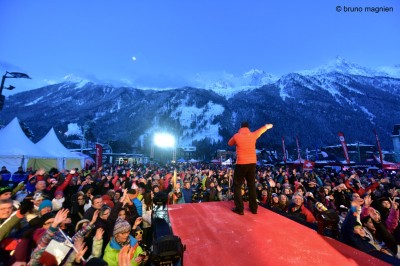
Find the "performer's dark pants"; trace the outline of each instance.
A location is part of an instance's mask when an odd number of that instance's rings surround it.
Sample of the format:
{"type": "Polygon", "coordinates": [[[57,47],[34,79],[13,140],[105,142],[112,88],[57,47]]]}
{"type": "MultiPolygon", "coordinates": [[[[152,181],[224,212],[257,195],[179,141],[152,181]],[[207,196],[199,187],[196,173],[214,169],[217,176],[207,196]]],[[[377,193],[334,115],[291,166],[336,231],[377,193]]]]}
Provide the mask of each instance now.
{"type": "Polygon", "coordinates": [[[234,185],[234,201],[236,208],[240,211],[244,211],[243,198],[241,194],[241,189],[245,178],[246,180],[249,193],[249,204],[251,212],[256,212],[258,205],[256,199],[257,199],[255,183],[256,165],[255,163],[253,164],[237,164],[235,168],[233,181],[234,185]]]}

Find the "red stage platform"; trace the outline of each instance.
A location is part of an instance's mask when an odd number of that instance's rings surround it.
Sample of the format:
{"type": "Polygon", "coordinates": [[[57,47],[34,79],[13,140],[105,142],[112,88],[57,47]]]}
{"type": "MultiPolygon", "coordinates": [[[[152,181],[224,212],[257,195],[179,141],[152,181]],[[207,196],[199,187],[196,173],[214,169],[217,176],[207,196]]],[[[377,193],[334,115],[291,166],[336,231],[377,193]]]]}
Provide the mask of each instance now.
{"type": "Polygon", "coordinates": [[[332,265],[336,266],[351,265],[390,265],[386,263],[331,238],[322,236],[315,231],[271,211],[260,207],[256,216],[248,210],[248,205],[245,205],[245,216],[240,216],[232,212],[233,201],[229,202],[218,202],[169,205],[169,215],[172,228],[175,235],[179,236],[186,247],[183,264],[187,266],[236,265],[244,266],[251,265],[332,265]]]}

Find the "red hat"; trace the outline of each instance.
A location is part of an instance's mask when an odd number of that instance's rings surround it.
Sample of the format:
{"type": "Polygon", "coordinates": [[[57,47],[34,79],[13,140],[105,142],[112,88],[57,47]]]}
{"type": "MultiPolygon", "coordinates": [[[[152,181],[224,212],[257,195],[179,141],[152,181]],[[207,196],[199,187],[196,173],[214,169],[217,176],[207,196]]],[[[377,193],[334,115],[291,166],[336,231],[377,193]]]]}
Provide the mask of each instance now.
{"type": "Polygon", "coordinates": [[[102,196],[102,197],[104,204],[105,204],[111,208],[115,207],[114,206],[114,203],[110,197],[111,196],[105,195],[102,196]]]}

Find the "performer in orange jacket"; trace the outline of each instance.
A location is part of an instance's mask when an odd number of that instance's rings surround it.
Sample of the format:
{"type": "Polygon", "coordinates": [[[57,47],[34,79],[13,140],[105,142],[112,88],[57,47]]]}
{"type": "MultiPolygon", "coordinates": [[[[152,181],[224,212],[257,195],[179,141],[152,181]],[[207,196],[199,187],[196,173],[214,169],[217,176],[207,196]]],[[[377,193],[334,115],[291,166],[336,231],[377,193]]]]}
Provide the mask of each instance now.
{"type": "Polygon", "coordinates": [[[236,153],[237,159],[234,174],[234,179],[233,183],[234,187],[234,199],[235,207],[232,211],[240,215],[244,215],[243,199],[241,193],[241,188],[246,178],[246,180],[249,192],[249,201],[250,211],[254,214],[256,214],[258,205],[256,199],[256,189],[255,184],[256,164],[257,160],[256,153],[256,142],[259,137],[269,129],[273,128],[273,124],[267,124],[253,132],[250,131],[248,122],[243,122],[238,132],[228,141],[228,145],[232,146],[236,145],[236,153]]]}

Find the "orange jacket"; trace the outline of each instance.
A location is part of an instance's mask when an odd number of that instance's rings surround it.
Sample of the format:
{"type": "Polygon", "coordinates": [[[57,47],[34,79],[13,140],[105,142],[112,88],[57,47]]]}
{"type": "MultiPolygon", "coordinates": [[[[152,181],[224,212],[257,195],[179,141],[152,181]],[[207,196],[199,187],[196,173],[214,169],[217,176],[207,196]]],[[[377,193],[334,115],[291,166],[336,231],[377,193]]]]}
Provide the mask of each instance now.
{"type": "Polygon", "coordinates": [[[236,164],[252,164],[257,162],[256,151],[256,141],[261,135],[267,131],[267,125],[264,126],[253,132],[252,132],[246,127],[240,128],[238,132],[228,141],[228,145],[231,146],[237,145],[236,146],[237,159],[236,164]]]}

